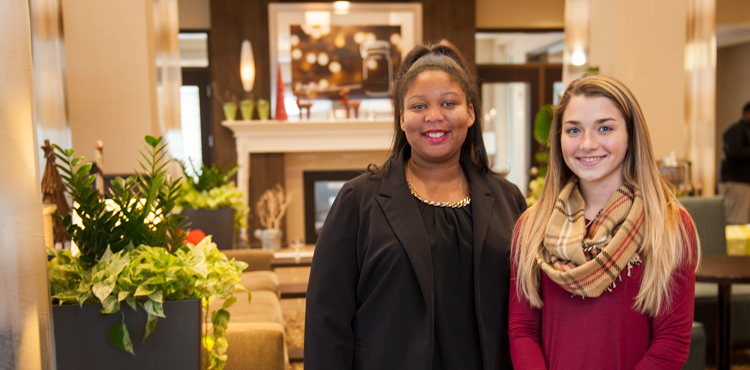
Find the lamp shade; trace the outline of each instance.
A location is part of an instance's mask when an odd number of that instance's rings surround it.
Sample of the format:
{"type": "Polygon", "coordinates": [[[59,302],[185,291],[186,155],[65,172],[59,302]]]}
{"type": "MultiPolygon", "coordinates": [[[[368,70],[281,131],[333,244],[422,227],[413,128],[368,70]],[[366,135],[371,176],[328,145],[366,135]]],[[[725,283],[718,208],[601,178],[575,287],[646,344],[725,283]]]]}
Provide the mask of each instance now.
{"type": "Polygon", "coordinates": [[[242,44],[241,53],[240,70],[240,74],[244,90],[248,93],[252,91],[254,86],[255,78],[255,68],[254,57],[251,44],[249,40],[244,40],[242,44]]]}

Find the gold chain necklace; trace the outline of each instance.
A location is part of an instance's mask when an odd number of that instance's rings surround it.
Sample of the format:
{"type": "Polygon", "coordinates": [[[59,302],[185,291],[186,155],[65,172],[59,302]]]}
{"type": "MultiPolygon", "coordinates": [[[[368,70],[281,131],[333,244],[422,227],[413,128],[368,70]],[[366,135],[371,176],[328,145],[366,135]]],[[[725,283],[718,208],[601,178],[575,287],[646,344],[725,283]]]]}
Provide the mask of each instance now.
{"type": "Polygon", "coordinates": [[[407,180],[407,184],[409,188],[411,193],[415,198],[424,203],[433,206],[443,207],[458,208],[463,207],[471,203],[470,191],[466,197],[461,200],[457,202],[449,203],[430,201],[425,199],[418,195],[409,182],[407,180]]]}

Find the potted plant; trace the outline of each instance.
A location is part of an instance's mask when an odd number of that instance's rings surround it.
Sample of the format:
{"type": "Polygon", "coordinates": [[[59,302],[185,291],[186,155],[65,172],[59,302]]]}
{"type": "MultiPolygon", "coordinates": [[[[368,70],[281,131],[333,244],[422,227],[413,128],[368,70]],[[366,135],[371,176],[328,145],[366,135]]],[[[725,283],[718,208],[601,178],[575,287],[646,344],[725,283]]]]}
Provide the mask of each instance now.
{"type": "Polygon", "coordinates": [[[159,138],[146,136],[146,151],[141,153],[144,161],[140,163],[145,175],[137,174],[126,179],[116,178],[108,199],[100,199],[91,186],[96,176],[88,174],[92,164],[82,164],[84,157],[73,158],[73,149],[64,150],[55,145],[55,154],[64,164],[58,165],[79,222],[69,215],[60,219],[80,252],[49,250],[53,257],[49,263],[50,290],[54,302],[53,313],[58,367],[84,369],[180,368],[199,369],[201,362],[201,343],[205,351],[205,362],[208,368],[222,369],[226,360],[227,344],[224,335],[230,317],[226,309],[236,301],[235,289],[245,289],[238,283],[245,263],[226,259],[208,237],[195,246],[182,241],[180,227],[184,219],[172,212],[180,190],[180,183],[171,181],[166,172],[169,160],[164,160],[166,149],[159,138]],[[209,302],[217,298],[226,300],[221,309],[211,312],[207,309],[209,302]],[[201,332],[201,320],[207,323],[210,316],[212,332],[201,332]],[[202,308],[206,315],[201,318],[202,308]]]}
{"type": "Polygon", "coordinates": [[[188,176],[185,164],[181,163],[186,179],[182,183],[182,191],[176,202],[175,212],[179,212],[181,216],[186,217],[193,229],[199,229],[208,235],[212,235],[219,249],[232,249],[235,238],[235,230],[239,228],[244,231],[247,226],[247,213],[249,209],[243,200],[243,194],[230,179],[240,167],[236,166],[227,171],[222,166],[214,165],[209,168],[201,165],[200,171],[191,164],[195,177],[188,176]]]}

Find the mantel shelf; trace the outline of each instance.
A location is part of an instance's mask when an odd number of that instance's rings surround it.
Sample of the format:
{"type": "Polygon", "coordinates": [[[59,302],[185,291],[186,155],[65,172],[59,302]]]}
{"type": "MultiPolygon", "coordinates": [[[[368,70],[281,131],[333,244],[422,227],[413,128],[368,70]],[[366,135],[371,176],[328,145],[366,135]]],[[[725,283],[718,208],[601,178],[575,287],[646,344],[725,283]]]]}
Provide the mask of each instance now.
{"type": "MultiPolygon", "coordinates": [[[[239,187],[248,197],[250,156],[253,153],[317,152],[386,150],[390,149],[393,136],[393,129],[394,123],[392,119],[370,120],[366,119],[340,120],[326,120],[280,121],[275,120],[261,121],[223,121],[222,125],[233,131],[236,143],[237,157],[239,168],[237,174],[239,187]]],[[[251,204],[246,197],[247,204],[251,204]]]]}
{"type": "Polygon", "coordinates": [[[355,120],[335,120],[279,121],[275,120],[261,121],[223,121],[222,125],[233,131],[237,144],[238,158],[249,153],[274,153],[295,152],[385,150],[389,149],[393,133],[393,120],[373,120],[357,119],[355,120]]]}

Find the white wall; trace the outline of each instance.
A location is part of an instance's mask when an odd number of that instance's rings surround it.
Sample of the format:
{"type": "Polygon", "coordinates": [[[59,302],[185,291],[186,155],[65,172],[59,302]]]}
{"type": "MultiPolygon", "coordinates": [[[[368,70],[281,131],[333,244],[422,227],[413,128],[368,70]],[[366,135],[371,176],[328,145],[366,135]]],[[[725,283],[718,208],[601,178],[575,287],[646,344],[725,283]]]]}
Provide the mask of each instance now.
{"type": "Polygon", "coordinates": [[[630,88],[639,102],[648,124],[654,148],[654,154],[657,159],[668,156],[673,150],[680,159],[688,156],[688,131],[685,121],[685,56],[687,4],[685,0],[668,0],[655,2],[650,0],[590,0],[590,65],[599,67],[602,74],[610,75],[620,80],[630,88]]]}
{"type": "Polygon", "coordinates": [[[152,10],[152,0],[121,1],[117,0],[62,0],[64,32],[66,43],[66,54],[69,118],[71,127],[72,143],[77,155],[85,155],[89,161],[94,159],[95,142],[101,139],[104,143],[104,172],[111,174],[133,173],[137,166],[138,151],[142,146],[144,135],[159,135],[156,99],[156,78],[152,10]]]}

